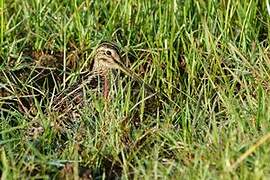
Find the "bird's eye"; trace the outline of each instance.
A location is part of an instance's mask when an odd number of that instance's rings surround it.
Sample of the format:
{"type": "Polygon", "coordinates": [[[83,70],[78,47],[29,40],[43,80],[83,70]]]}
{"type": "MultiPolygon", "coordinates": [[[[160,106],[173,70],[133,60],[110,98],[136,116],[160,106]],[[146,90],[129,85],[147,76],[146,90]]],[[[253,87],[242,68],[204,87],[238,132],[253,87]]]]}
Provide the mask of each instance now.
{"type": "Polygon", "coordinates": [[[105,53],[107,54],[105,55],[111,56],[112,55],[111,51],[107,50],[105,53]]]}

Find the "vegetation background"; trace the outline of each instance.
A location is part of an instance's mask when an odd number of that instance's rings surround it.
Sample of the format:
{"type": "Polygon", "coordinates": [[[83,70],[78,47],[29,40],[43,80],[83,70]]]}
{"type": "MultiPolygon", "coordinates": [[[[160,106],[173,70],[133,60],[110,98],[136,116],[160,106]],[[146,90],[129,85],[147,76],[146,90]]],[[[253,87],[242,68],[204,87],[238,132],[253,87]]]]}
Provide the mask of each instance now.
{"type": "MultiPolygon", "coordinates": [[[[131,110],[133,104],[129,102],[131,87],[127,93],[120,91],[112,101],[105,106],[102,100],[93,101],[92,106],[85,108],[83,116],[78,119],[79,123],[71,131],[67,131],[64,140],[52,124],[55,119],[39,111],[33,119],[14,109],[8,116],[1,110],[0,133],[0,166],[2,179],[16,179],[87,178],[100,179],[104,178],[171,179],[268,179],[270,175],[270,148],[269,144],[270,116],[270,87],[269,16],[265,1],[259,0],[215,0],[211,1],[175,0],[101,0],[97,1],[87,0],[26,0],[0,0],[0,47],[1,71],[14,71],[43,58],[44,55],[60,61],[65,76],[68,68],[74,69],[90,60],[92,49],[102,40],[114,41],[120,45],[123,52],[129,55],[130,61],[126,64],[147,82],[157,89],[162,89],[172,101],[164,101],[162,109],[158,110],[155,116],[145,115],[144,103],[140,104],[138,125],[134,125],[131,110]],[[24,131],[30,125],[35,121],[43,126],[45,132],[33,139],[29,138],[24,131]],[[97,108],[98,114],[92,112],[97,108]]],[[[1,76],[1,86],[10,78],[1,76]]],[[[35,104],[38,110],[40,105],[37,100],[35,104]]],[[[124,79],[127,83],[133,79],[124,79]]],[[[65,83],[59,87],[65,89],[65,83]]],[[[5,101],[1,96],[1,104],[5,101]]],[[[143,92],[139,98],[143,99],[143,92]]]]}

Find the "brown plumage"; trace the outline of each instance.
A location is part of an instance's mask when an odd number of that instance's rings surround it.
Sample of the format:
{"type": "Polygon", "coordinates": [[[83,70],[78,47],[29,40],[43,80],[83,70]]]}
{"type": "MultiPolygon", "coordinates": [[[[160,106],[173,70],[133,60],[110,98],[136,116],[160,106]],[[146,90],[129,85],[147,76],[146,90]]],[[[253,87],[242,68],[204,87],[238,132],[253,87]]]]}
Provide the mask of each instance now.
{"type": "MultiPolygon", "coordinates": [[[[68,117],[68,119],[76,119],[80,113],[79,114],[77,110],[85,106],[91,98],[89,98],[89,94],[97,93],[102,94],[105,99],[109,99],[109,79],[110,73],[113,69],[117,69],[121,70],[124,74],[129,76],[136,81],[143,84],[147,90],[148,94],[154,94],[149,96],[153,98],[148,99],[145,105],[147,105],[146,109],[150,109],[148,104],[158,104],[152,100],[156,101],[158,100],[154,89],[147,85],[143,80],[130,70],[121,62],[121,58],[120,53],[118,48],[115,44],[104,42],[97,47],[93,61],[92,69],[88,72],[81,75],[80,80],[76,84],[65,90],[59,94],[53,97],[53,103],[51,107],[53,112],[58,112],[58,118],[64,117],[68,117]]],[[[138,91],[140,91],[140,88],[134,91],[138,98],[138,91]]]]}
{"type": "MultiPolygon", "coordinates": [[[[65,90],[57,95],[53,97],[53,103],[51,107],[53,112],[60,112],[58,117],[66,116],[70,118],[75,118],[78,114],[76,110],[86,105],[87,101],[87,94],[94,92],[102,92],[105,99],[108,99],[109,93],[109,78],[111,70],[115,69],[119,69],[125,74],[130,76],[134,79],[138,81],[144,81],[140,78],[130,70],[124,66],[124,65],[121,61],[120,53],[118,48],[114,43],[103,42],[97,47],[93,61],[92,69],[88,73],[84,73],[76,84],[65,90]]],[[[146,86],[150,88],[152,87],[146,86]]]]}

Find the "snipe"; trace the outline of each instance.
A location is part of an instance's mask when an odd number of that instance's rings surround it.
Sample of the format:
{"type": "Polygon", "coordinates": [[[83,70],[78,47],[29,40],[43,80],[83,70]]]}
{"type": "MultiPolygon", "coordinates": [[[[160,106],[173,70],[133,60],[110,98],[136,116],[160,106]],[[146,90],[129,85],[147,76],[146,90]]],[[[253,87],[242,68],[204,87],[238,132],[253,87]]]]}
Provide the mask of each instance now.
{"type": "MultiPolygon", "coordinates": [[[[80,79],[79,82],[57,95],[53,99],[52,110],[55,112],[61,112],[60,117],[68,115],[70,120],[70,116],[73,118],[78,115],[77,111],[76,111],[78,107],[83,107],[87,101],[84,95],[89,91],[102,91],[104,99],[108,99],[109,93],[109,77],[111,70],[115,69],[119,69],[125,74],[129,76],[137,81],[144,83],[143,80],[130,70],[122,63],[120,54],[118,46],[112,43],[106,42],[102,42],[97,48],[94,57],[92,68],[88,73],[84,73],[80,79]]],[[[149,85],[145,84],[148,89],[153,90],[149,85]]]]}

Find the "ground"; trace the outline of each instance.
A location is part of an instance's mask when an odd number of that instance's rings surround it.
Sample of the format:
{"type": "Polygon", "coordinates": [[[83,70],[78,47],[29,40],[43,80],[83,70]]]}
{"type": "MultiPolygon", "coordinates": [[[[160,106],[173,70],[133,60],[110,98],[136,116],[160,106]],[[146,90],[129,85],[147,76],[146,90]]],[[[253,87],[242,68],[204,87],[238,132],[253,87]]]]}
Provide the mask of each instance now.
{"type": "MultiPolygon", "coordinates": [[[[257,0],[213,1],[147,0],[84,1],[80,0],[63,1],[37,0],[20,1],[0,0],[0,45],[1,75],[0,80],[1,90],[0,105],[1,109],[0,134],[0,167],[2,179],[74,179],[79,178],[90,179],[115,178],[134,179],[266,179],[270,178],[270,148],[269,144],[270,134],[270,88],[269,15],[267,11],[266,1],[257,0]],[[48,112],[46,108],[51,106],[48,98],[34,98],[28,105],[32,111],[17,107],[3,110],[8,98],[14,97],[14,92],[27,93],[28,88],[41,83],[36,78],[40,70],[33,68],[39,65],[53,69],[55,79],[53,86],[58,91],[64,90],[77,80],[74,74],[90,66],[93,55],[93,51],[102,40],[114,42],[120,46],[125,64],[141,77],[158,92],[165,95],[158,99],[162,102],[155,106],[155,113],[149,112],[147,104],[144,100],[144,85],[140,84],[138,96],[133,98],[133,79],[123,76],[109,101],[103,98],[93,98],[87,107],[80,109],[81,115],[74,121],[63,123],[57,117],[57,112],[48,112]],[[9,87],[10,93],[3,87],[9,87]],[[139,106],[134,107],[137,101],[139,106]]],[[[49,94],[52,80],[43,82],[39,90],[49,94]]]]}

